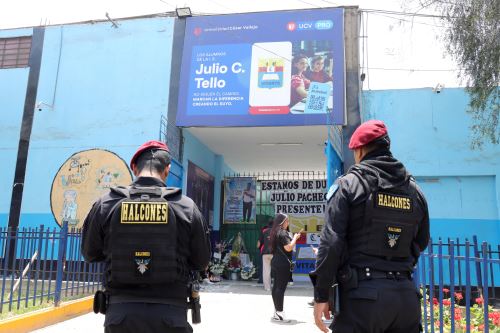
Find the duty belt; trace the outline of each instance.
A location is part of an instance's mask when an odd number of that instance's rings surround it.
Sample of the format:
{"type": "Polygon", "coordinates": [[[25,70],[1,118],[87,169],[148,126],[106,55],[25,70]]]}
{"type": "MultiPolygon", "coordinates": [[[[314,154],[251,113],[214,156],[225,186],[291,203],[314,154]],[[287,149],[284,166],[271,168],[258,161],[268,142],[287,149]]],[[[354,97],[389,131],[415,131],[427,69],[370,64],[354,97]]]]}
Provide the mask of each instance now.
{"type": "Polygon", "coordinates": [[[128,303],[145,303],[164,304],[185,307],[187,306],[187,299],[175,298],[166,299],[164,298],[151,298],[143,297],[121,296],[117,296],[109,295],[109,304],[128,303]]]}
{"type": "Polygon", "coordinates": [[[412,280],[412,273],[407,271],[383,271],[375,270],[368,268],[358,269],[358,281],[368,280],[375,279],[381,279],[402,280],[407,279],[412,280]]]}

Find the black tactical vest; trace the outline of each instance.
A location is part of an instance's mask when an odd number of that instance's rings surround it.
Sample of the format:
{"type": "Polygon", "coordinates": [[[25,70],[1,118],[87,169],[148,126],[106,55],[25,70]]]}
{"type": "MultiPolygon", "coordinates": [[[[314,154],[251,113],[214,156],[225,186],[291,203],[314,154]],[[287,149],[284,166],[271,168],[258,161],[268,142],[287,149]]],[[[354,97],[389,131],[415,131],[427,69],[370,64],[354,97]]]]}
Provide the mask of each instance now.
{"type": "Polygon", "coordinates": [[[168,284],[176,281],[182,278],[183,265],[176,251],[177,241],[177,223],[175,215],[166,198],[169,193],[169,189],[160,187],[141,187],[136,186],[126,188],[122,187],[112,188],[113,192],[124,197],[115,205],[110,217],[110,227],[108,265],[106,273],[107,287],[118,288],[134,286],[142,286],[168,284]]]}
{"type": "Polygon", "coordinates": [[[381,189],[368,183],[361,175],[354,173],[360,180],[368,194],[367,200],[352,210],[351,219],[348,235],[349,252],[350,258],[360,254],[367,256],[377,256],[392,261],[392,260],[404,262],[415,256],[414,249],[414,242],[422,215],[421,208],[417,200],[416,184],[413,179],[400,186],[389,189],[381,189]]]}

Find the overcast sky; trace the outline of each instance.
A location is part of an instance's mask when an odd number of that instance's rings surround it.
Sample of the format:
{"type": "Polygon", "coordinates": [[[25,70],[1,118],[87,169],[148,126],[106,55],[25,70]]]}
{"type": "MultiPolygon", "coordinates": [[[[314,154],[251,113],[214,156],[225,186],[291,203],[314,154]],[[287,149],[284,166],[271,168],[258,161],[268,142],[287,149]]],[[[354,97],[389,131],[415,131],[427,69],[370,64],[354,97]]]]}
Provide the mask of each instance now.
{"type": "MultiPolygon", "coordinates": [[[[455,62],[447,56],[441,40],[443,33],[442,22],[434,18],[409,16],[384,13],[369,13],[365,13],[361,16],[360,35],[360,61],[361,71],[367,74],[367,78],[363,84],[363,88],[374,89],[414,88],[419,87],[434,87],[438,84],[450,87],[462,85],[457,79],[455,62]]],[[[121,18],[175,11],[176,7],[190,7],[195,15],[212,14],[220,14],[277,10],[331,7],[338,6],[358,6],[362,9],[379,9],[410,13],[416,11],[420,0],[263,0],[125,0],[1,0],[3,7],[0,13],[0,29],[6,29],[44,25],[52,25],[93,20],[105,20],[106,11],[113,18],[121,18]]]]}
{"type": "Polygon", "coordinates": [[[397,10],[402,10],[401,0],[347,0],[341,1],[319,0],[199,0],[109,0],[3,0],[0,12],[0,29],[43,25],[105,19],[106,11],[113,18],[118,18],[158,13],[172,11],[177,7],[190,7],[195,14],[206,14],[231,13],[288,9],[331,7],[345,5],[358,5],[362,8],[371,8],[397,10]]]}

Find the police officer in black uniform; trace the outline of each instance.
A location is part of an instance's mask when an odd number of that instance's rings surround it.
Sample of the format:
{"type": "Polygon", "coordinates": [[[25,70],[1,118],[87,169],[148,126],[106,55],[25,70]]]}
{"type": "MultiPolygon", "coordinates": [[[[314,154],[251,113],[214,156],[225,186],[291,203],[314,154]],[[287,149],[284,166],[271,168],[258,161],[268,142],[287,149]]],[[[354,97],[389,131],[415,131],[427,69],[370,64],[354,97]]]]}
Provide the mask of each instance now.
{"type": "Polygon", "coordinates": [[[203,270],[207,267],[210,257],[210,245],[207,227],[198,208],[191,199],[181,194],[181,190],[177,188],[167,188],[165,184],[170,168],[170,160],[168,148],[164,143],[156,141],[148,141],[140,147],[132,158],[130,164],[136,179],[129,187],[119,187],[113,188],[95,202],[84,222],[82,245],[82,253],[85,259],[90,262],[105,261],[105,276],[104,281],[107,309],[105,309],[105,332],[193,332],[187,320],[187,304],[189,275],[191,270],[203,270]]]}
{"type": "Polygon", "coordinates": [[[321,331],[329,332],[322,320],[322,315],[329,319],[329,309],[335,314],[331,327],[334,332],[349,333],[371,332],[410,333],[419,332],[420,302],[411,274],[420,254],[427,246],[429,239],[429,221],[427,204],[423,194],[413,178],[407,171],[403,164],[392,156],[386,127],[382,121],[372,120],[360,125],[352,135],[349,146],[354,152],[355,163],[345,175],[337,179],[329,191],[325,226],[322,232],[315,270],[311,274],[315,296],[314,316],[316,324],[321,331]],[[328,302],[329,298],[335,303],[332,310],[328,302]],[[337,284],[339,288],[330,288],[337,284]]]}

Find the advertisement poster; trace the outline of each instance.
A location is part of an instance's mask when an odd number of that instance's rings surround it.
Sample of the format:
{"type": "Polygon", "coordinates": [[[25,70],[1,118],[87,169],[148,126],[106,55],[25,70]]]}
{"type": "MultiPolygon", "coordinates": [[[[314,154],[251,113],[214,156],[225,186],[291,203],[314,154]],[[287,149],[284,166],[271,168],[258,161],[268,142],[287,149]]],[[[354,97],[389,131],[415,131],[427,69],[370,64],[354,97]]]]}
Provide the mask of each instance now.
{"type": "Polygon", "coordinates": [[[325,9],[191,17],[187,19],[181,73],[177,120],[177,126],[283,126],[306,125],[345,124],[345,76],[344,53],[343,8],[325,9]]]}
{"type": "Polygon", "coordinates": [[[109,187],[122,186],[128,186],[132,181],[132,176],[126,162],[115,154],[109,151],[98,149],[82,151],[74,154],[65,161],[56,174],[53,181],[51,191],[51,210],[56,221],[61,227],[63,221],[68,221],[68,227],[82,228],[84,220],[92,205],[97,198],[109,191],[109,187]]]}
{"type": "Polygon", "coordinates": [[[252,177],[232,177],[230,178],[226,178],[224,182],[224,218],[223,220],[224,224],[245,223],[252,224],[256,224],[256,178],[252,177]]]}
{"type": "Polygon", "coordinates": [[[208,225],[213,226],[213,217],[214,195],[214,177],[190,161],[188,161],[187,184],[186,195],[195,202],[208,225]]]}

